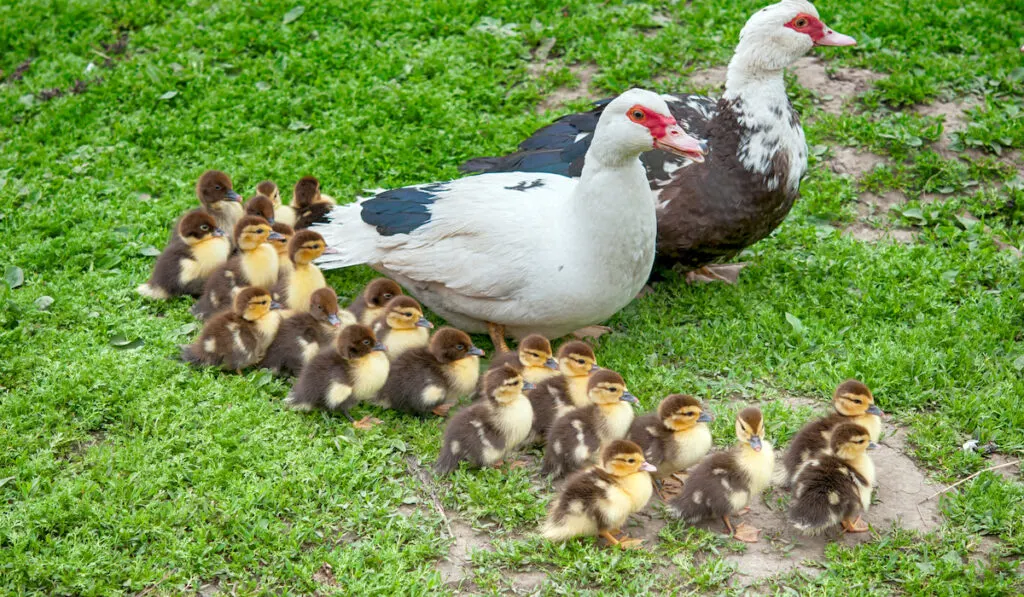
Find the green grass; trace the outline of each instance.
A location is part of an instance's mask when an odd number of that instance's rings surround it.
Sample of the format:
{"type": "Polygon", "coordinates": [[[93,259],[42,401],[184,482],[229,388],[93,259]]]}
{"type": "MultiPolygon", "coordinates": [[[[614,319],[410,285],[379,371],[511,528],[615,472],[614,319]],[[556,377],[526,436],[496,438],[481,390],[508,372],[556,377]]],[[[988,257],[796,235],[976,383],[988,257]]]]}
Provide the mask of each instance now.
{"type": "MultiPolygon", "coordinates": [[[[246,194],[268,176],[284,186],[311,172],[335,198],[352,197],[362,189],[452,178],[463,158],[502,152],[552,117],[533,110],[555,87],[574,84],[570,66],[591,61],[600,67],[593,86],[609,94],[636,84],[676,92],[693,69],[726,63],[740,27],[761,1],[623,3],[544,2],[306,3],[303,15],[284,25],[293,3],[17,1],[0,6],[0,267],[22,269],[24,284],[0,285],[0,591],[6,594],[181,594],[211,582],[238,594],[450,592],[434,566],[451,544],[433,501],[497,538],[492,552],[475,551],[468,589],[499,593],[510,570],[546,571],[545,593],[730,592],[729,543],[671,522],[651,551],[621,554],[584,543],[552,547],[533,536],[551,493],[529,470],[461,472],[440,483],[422,471],[437,455],[442,423],[379,413],[385,425],[357,433],[336,417],[288,413],[280,406],[288,384],[256,371],[243,377],[190,370],[170,358],[196,331],[185,300],[146,304],[132,291],[153,265],[146,247],[163,245],[172,218],[193,204],[192,185],[204,168],[223,168],[246,194]],[[547,74],[534,78],[526,68],[532,51],[553,38],[547,74]],[[106,47],[127,34],[126,52],[106,47]],[[67,92],[79,79],[88,82],[82,94],[67,92]],[[327,563],[338,584],[317,572],[327,563]],[[28,58],[22,79],[8,77],[28,58]]],[[[950,481],[987,467],[988,461],[958,448],[972,434],[997,443],[1005,456],[1024,454],[1024,310],[1020,260],[996,241],[1022,246],[1024,191],[1021,176],[1024,12],[1011,0],[884,0],[870,3],[820,3],[823,20],[862,41],[858,48],[819,50],[830,66],[869,68],[885,76],[840,117],[821,112],[809,91],[790,85],[814,152],[802,199],[777,234],[752,248],[739,286],[690,286],[673,277],[614,318],[615,333],[598,344],[601,363],[620,371],[648,409],[667,392],[684,391],[705,397],[719,418],[713,431],[726,443],[730,416],[740,402],[761,402],[772,440],[784,443],[806,418],[777,400],[787,394],[824,397],[844,377],[858,376],[873,388],[881,406],[910,428],[914,455],[939,481],[950,481]],[[836,229],[855,220],[858,193],[897,190],[914,199],[889,218],[920,233],[911,246],[857,242],[836,229]],[[914,114],[913,106],[967,95],[980,100],[954,144],[960,159],[940,155],[941,120],[914,114]],[[830,173],[827,147],[855,146],[887,157],[887,164],[858,181],[830,173]],[[938,192],[940,202],[915,201],[938,192]]],[[[796,574],[760,587],[769,594],[1010,594],[1024,592],[1017,566],[1024,551],[1022,484],[986,472],[943,501],[948,520],[927,537],[894,530],[861,547],[831,546],[816,578],[796,574]],[[978,552],[983,535],[998,540],[990,556],[978,552]]],[[[371,273],[357,269],[327,275],[340,294],[351,296],[371,273]]]]}

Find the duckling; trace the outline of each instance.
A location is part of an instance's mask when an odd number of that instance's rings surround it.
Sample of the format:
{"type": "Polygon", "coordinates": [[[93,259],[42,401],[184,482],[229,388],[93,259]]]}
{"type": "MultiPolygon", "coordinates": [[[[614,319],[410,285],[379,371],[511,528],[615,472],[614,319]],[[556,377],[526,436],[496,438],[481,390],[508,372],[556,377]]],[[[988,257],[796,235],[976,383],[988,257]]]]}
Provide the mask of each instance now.
{"type": "MultiPolygon", "coordinates": [[[[279,283],[287,280],[294,268],[293,264],[288,253],[288,244],[295,233],[292,227],[279,221],[276,221],[272,226],[272,231],[277,233],[282,236],[268,241],[274,248],[278,256],[279,264],[279,270],[278,279],[279,283]]],[[[276,288],[279,293],[281,288],[276,288]]],[[[279,300],[277,296],[274,297],[279,300]]]]}
{"type": "Polygon", "coordinates": [[[591,404],[584,407],[577,407],[556,419],[548,432],[542,472],[560,478],[583,467],[593,458],[597,456],[601,448],[610,442],[625,437],[634,418],[633,406],[639,402],[626,388],[624,380],[618,373],[604,368],[591,373],[588,384],[588,394],[591,404]]]}
{"type": "Polygon", "coordinates": [[[228,306],[239,289],[249,285],[271,290],[276,282],[279,272],[279,262],[276,251],[267,241],[278,239],[281,235],[272,231],[270,224],[262,218],[251,216],[245,216],[235,225],[234,238],[240,252],[225,263],[212,273],[204,286],[203,294],[190,311],[201,320],[228,306]]]}
{"type": "Polygon", "coordinates": [[[504,364],[501,368],[489,370],[484,377],[484,389],[485,399],[458,411],[446,426],[441,452],[435,467],[437,474],[446,475],[457,469],[460,461],[464,461],[477,468],[495,465],[526,439],[531,427],[533,418],[531,405],[523,393],[529,386],[520,373],[510,366],[504,364]]]}
{"type": "Polygon", "coordinates": [[[280,284],[283,288],[282,295],[285,299],[286,306],[291,310],[302,311],[309,307],[309,298],[314,291],[327,285],[325,279],[319,268],[312,262],[323,254],[330,252],[322,236],[318,233],[308,230],[298,230],[289,242],[288,249],[289,259],[293,265],[291,273],[286,280],[281,280],[280,284]]]}
{"type": "Polygon", "coordinates": [[[659,469],[654,478],[659,481],[689,468],[706,456],[712,445],[711,433],[707,423],[713,420],[711,414],[704,411],[700,401],[693,396],[681,394],[674,394],[665,398],[659,405],[656,413],[651,413],[638,417],[633,421],[627,437],[643,449],[646,459],[659,469]]]}
{"type": "Polygon", "coordinates": [[[494,356],[489,364],[489,368],[499,368],[505,365],[511,366],[522,373],[524,380],[532,384],[537,384],[558,374],[559,364],[554,358],[550,342],[544,336],[537,334],[532,334],[525,337],[519,344],[516,352],[503,352],[494,356]]]}
{"type": "Polygon", "coordinates": [[[705,519],[722,518],[730,535],[744,541],[755,542],[758,530],[751,527],[748,534],[738,534],[728,517],[746,510],[753,496],[760,493],[770,484],[774,463],[774,455],[771,443],[764,439],[765,429],[761,411],[755,407],[747,407],[738,414],[735,425],[736,435],[740,443],[727,451],[714,453],[702,460],[692,472],[683,487],[683,493],[669,501],[669,509],[676,516],[692,524],[705,519]]]}
{"type": "Polygon", "coordinates": [[[555,419],[577,406],[585,406],[590,403],[586,393],[589,374],[598,369],[595,355],[590,345],[581,341],[570,341],[560,347],[557,354],[557,366],[561,374],[542,381],[527,395],[534,410],[534,422],[531,434],[532,441],[545,441],[548,431],[555,419]]]}
{"type": "Polygon", "coordinates": [[[371,326],[384,313],[386,304],[394,297],[403,295],[403,291],[398,284],[387,278],[376,278],[370,282],[360,294],[347,308],[361,324],[371,326]]]}
{"type": "Polygon", "coordinates": [[[203,210],[215,218],[218,227],[226,232],[234,230],[236,224],[243,216],[243,208],[240,203],[242,198],[238,193],[234,191],[231,179],[223,172],[215,170],[208,170],[202,174],[197,183],[195,191],[203,210]]]}
{"type": "Polygon", "coordinates": [[[226,370],[234,370],[240,374],[242,369],[259,362],[276,336],[280,325],[280,316],[275,310],[280,309],[280,305],[272,300],[270,293],[263,288],[248,287],[241,290],[234,299],[232,310],[222,312],[208,321],[194,344],[181,346],[181,360],[197,366],[209,366],[220,365],[226,370]]]}
{"type": "Polygon", "coordinates": [[[802,464],[796,476],[794,496],[790,505],[789,518],[796,528],[806,534],[820,534],[840,524],[846,532],[866,532],[870,527],[860,519],[870,506],[872,488],[875,482],[875,466],[866,451],[874,446],[867,429],[856,423],[847,422],[838,424],[832,431],[830,441],[830,453],[822,453],[802,464]]]}
{"type": "Polygon", "coordinates": [[[307,228],[327,214],[336,204],[333,198],[321,193],[319,180],[311,176],[307,176],[300,179],[294,187],[291,205],[296,214],[295,229],[299,230],[307,228]]]}
{"type": "Polygon", "coordinates": [[[387,356],[393,361],[408,349],[425,347],[429,341],[429,330],[435,326],[423,316],[422,309],[419,303],[413,298],[406,296],[397,296],[387,303],[385,313],[374,322],[372,328],[378,338],[387,348],[387,356]]]}
{"type": "Polygon", "coordinates": [[[244,206],[244,214],[248,216],[256,216],[264,218],[271,224],[275,224],[274,213],[274,206],[271,200],[266,196],[258,193],[248,200],[244,206]]]}
{"type": "Polygon", "coordinates": [[[829,437],[832,430],[838,425],[845,422],[853,422],[867,429],[873,442],[878,441],[881,431],[881,416],[883,412],[875,405],[873,396],[869,388],[859,381],[850,379],[841,383],[834,392],[833,399],[834,414],[811,422],[801,428],[791,442],[783,458],[783,470],[785,476],[782,483],[784,487],[791,487],[800,465],[814,457],[829,446],[829,437]]]}
{"type": "Polygon", "coordinates": [[[450,327],[445,327],[438,330],[432,337],[428,346],[407,350],[393,361],[390,374],[378,397],[380,403],[389,408],[419,414],[431,412],[443,417],[449,407],[444,403],[469,394],[475,388],[479,375],[479,358],[485,354],[482,350],[474,346],[466,333],[450,327]]]}
{"type": "Polygon", "coordinates": [[[322,351],[303,367],[302,372],[286,400],[286,406],[298,410],[310,410],[317,408],[340,412],[349,422],[354,422],[348,410],[357,402],[372,399],[384,385],[389,373],[390,365],[382,345],[367,326],[353,324],[344,328],[338,336],[333,346],[322,351]]]}
{"type": "Polygon", "coordinates": [[[264,195],[270,199],[275,210],[282,205],[281,200],[280,191],[277,185],[273,181],[265,180],[257,184],[256,190],[257,194],[264,195]]]}
{"type": "Polygon", "coordinates": [[[198,296],[202,294],[203,285],[214,270],[227,261],[231,248],[230,242],[216,225],[215,219],[203,210],[195,210],[185,215],[178,223],[177,233],[161,253],[156,262],[150,279],[135,290],[144,297],[160,300],[182,295],[198,296]]]}
{"type": "Polygon", "coordinates": [[[630,515],[643,509],[651,497],[652,491],[651,473],[656,472],[656,467],[646,461],[639,445],[627,440],[617,440],[610,443],[602,453],[601,464],[576,473],[568,479],[551,505],[541,533],[550,541],[564,541],[574,537],[600,535],[610,544],[625,548],[638,544],[641,540],[615,537],[630,515]]]}
{"type": "Polygon", "coordinates": [[[341,328],[355,323],[354,317],[339,309],[336,295],[332,288],[326,287],[317,290],[312,293],[308,310],[293,313],[284,318],[274,342],[270,345],[260,366],[269,369],[276,374],[285,373],[298,376],[304,366],[323,348],[327,347],[341,328]]]}

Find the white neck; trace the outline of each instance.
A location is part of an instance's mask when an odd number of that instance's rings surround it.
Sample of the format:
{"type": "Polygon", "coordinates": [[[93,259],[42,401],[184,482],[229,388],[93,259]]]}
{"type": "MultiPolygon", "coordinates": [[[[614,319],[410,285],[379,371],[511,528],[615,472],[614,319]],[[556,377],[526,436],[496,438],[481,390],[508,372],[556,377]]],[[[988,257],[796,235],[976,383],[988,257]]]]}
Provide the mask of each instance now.
{"type": "Polygon", "coordinates": [[[777,100],[789,103],[783,76],[784,65],[777,65],[772,61],[765,61],[758,53],[758,48],[746,46],[741,42],[728,66],[724,97],[731,100],[741,97],[750,102],[777,100]]]}

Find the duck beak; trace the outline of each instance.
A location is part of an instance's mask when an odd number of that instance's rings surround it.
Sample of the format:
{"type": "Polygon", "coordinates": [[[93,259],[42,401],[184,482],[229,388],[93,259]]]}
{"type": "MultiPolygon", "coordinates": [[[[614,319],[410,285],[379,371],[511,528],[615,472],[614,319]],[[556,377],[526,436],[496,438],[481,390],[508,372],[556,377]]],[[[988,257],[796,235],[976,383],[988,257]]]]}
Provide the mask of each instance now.
{"type": "Polygon", "coordinates": [[[853,46],[857,43],[855,39],[851,37],[834,31],[826,27],[824,36],[818,39],[815,43],[815,45],[822,46],[853,46]]]}
{"type": "Polygon", "coordinates": [[[749,443],[752,449],[757,452],[760,452],[762,448],[762,439],[758,436],[752,436],[749,441],[749,443]]]}
{"type": "Polygon", "coordinates": [[[327,246],[329,247],[325,247],[322,254],[340,254],[340,250],[327,246]]]}
{"type": "Polygon", "coordinates": [[[270,306],[271,310],[279,310],[283,308],[282,304],[276,301],[272,301],[270,306]]]}
{"type": "Polygon", "coordinates": [[[868,407],[866,413],[881,416],[885,413],[878,407],[873,404],[868,407]]]}
{"type": "Polygon", "coordinates": [[[226,199],[233,201],[241,202],[242,198],[238,193],[233,190],[228,190],[226,193],[226,199]]]}
{"type": "Polygon", "coordinates": [[[267,219],[268,223],[272,225],[275,223],[275,219],[272,217],[271,217],[267,219]]]}
{"type": "Polygon", "coordinates": [[[435,326],[428,320],[425,317],[421,316],[414,325],[418,327],[422,327],[427,329],[431,329],[435,326]]]}
{"type": "Polygon", "coordinates": [[[627,389],[623,394],[619,400],[624,401],[634,405],[639,403],[638,399],[631,393],[627,389]]]}
{"type": "Polygon", "coordinates": [[[591,373],[598,370],[599,368],[599,367],[595,362],[595,365],[594,363],[589,371],[591,373]]]}
{"type": "Polygon", "coordinates": [[[467,354],[471,356],[476,356],[481,357],[485,356],[485,352],[476,346],[472,346],[469,350],[467,354]]]}
{"type": "Polygon", "coordinates": [[[536,388],[535,384],[534,384],[530,382],[524,382],[523,385],[523,391],[532,390],[536,388]]]}
{"type": "Polygon", "coordinates": [[[268,235],[268,240],[274,241],[279,240],[283,240],[285,239],[284,235],[281,234],[277,232],[271,232],[269,236],[268,235]]]}
{"type": "Polygon", "coordinates": [[[328,314],[328,322],[333,326],[337,327],[341,325],[341,321],[338,315],[334,313],[330,313],[332,314],[328,314]]]}
{"type": "Polygon", "coordinates": [[[700,141],[689,135],[677,124],[666,127],[664,135],[654,140],[654,147],[660,149],[685,157],[697,163],[702,163],[707,152],[707,145],[704,141],[700,141]]]}
{"type": "Polygon", "coordinates": [[[867,447],[868,450],[873,450],[878,448],[879,444],[873,441],[870,441],[867,447]]]}
{"type": "Polygon", "coordinates": [[[387,350],[385,345],[381,342],[377,342],[374,346],[372,350],[374,351],[378,351],[383,352],[387,350]]]}
{"type": "Polygon", "coordinates": [[[648,462],[644,461],[640,466],[640,470],[652,473],[657,471],[656,467],[648,462]]]}
{"type": "Polygon", "coordinates": [[[215,237],[222,237],[226,234],[225,233],[222,229],[218,228],[217,228],[213,231],[212,235],[215,237]]]}
{"type": "Polygon", "coordinates": [[[544,366],[550,369],[558,371],[559,367],[557,361],[552,357],[548,357],[544,364],[544,366]]]}
{"type": "Polygon", "coordinates": [[[699,417],[698,416],[697,422],[709,422],[713,421],[713,417],[710,413],[704,412],[702,412],[699,417]]]}

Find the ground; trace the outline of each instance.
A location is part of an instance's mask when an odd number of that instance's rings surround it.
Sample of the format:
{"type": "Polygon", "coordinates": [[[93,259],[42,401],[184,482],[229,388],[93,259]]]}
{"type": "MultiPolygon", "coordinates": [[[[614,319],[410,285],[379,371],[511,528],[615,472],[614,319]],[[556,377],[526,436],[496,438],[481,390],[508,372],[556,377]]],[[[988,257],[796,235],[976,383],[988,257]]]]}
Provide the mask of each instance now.
{"type": "MultiPolygon", "coordinates": [[[[380,416],[383,425],[356,431],[340,417],[286,412],[281,403],[289,383],[254,370],[241,376],[189,369],[173,359],[175,347],[198,333],[186,300],[146,303],[132,289],[146,278],[173,218],[194,203],[193,182],[206,167],[226,170],[246,196],[265,177],[287,187],[304,174],[316,174],[329,194],[348,200],[363,189],[450,179],[463,159],[510,151],[523,136],[559,115],[634,85],[672,92],[700,90],[715,94],[742,22],[763,2],[449,2],[187,3],[14,0],[0,8],[0,307],[0,591],[13,594],[142,595],[441,593],[594,593],[1020,594],[1024,548],[1024,485],[1017,465],[983,473],[939,496],[943,487],[1024,453],[1024,312],[1020,255],[1024,232],[1022,7],[1011,0],[923,0],[819,3],[823,20],[860,41],[856,48],[819,49],[792,69],[788,88],[805,124],[812,157],[799,202],[777,233],[748,250],[739,285],[688,286],[673,274],[608,322],[615,331],[596,342],[600,364],[620,371],[647,411],[669,392],[686,391],[707,400],[718,445],[730,444],[731,416],[745,403],[763,407],[770,440],[781,448],[807,418],[825,409],[833,386],[851,376],[870,384],[887,416],[872,534],[801,539],[783,521],[784,494],[768,491],[744,520],[765,530],[759,543],[748,546],[726,539],[714,523],[694,529],[668,519],[657,499],[626,530],[645,539],[645,549],[621,553],[589,540],[553,546],[535,535],[553,490],[535,468],[458,472],[446,481],[430,473],[444,423],[358,408],[355,414],[380,416]],[[961,449],[972,437],[996,447],[991,456],[961,449]]],[[[360,268],[327,274],[340,295],[351,297],[372,273],[360,268]]]]}

